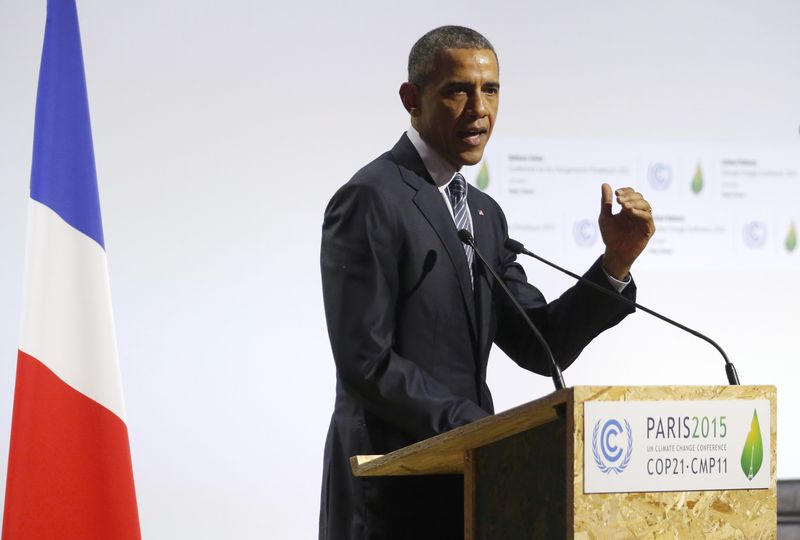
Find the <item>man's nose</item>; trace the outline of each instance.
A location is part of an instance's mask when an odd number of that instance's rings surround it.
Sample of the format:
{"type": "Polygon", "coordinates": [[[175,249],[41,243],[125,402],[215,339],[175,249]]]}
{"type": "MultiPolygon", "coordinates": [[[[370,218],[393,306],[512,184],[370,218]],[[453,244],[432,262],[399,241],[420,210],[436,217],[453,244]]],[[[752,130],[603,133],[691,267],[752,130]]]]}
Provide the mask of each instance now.
{"type": "Polygon", "coordinates": [[[477,91],[472,94],[469,104],[469,112],[477,118],[481,118],[487,115],[488,107],[487,109],[486,97],[482,91],[477,91]]]}

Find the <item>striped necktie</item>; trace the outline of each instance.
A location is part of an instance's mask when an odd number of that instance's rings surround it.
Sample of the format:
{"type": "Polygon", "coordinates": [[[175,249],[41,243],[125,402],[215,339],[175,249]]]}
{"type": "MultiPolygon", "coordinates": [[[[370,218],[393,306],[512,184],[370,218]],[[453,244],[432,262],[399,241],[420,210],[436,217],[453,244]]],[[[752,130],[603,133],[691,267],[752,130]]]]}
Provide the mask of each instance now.
{"type": "MultiPolygon", "coordinates": [[[[460,173],[456,173],[446,189],[449,198],[452,206],[455,225],[457,230],[465,229],[472,233],[472,228],[468,213],[467,204],[467,184],[464,177],[460,173]]],[[[470,273],[471,282],[474,288],[474,282],[472,266],[474,257],[474,253],[471,245],[463,244],[470,273]]]]}

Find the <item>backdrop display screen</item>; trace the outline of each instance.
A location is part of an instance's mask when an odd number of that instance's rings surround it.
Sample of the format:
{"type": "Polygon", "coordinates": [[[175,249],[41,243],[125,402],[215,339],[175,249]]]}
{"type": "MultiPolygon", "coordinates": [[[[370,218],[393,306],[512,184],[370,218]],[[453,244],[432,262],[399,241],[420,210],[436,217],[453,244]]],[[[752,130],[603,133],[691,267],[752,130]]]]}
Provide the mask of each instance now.
{"type": "Polygon", "coordinates": [[[584,262],[586,252],[595,255],[603,244],[597,222],[598,207],[592,196],[603,182],[611,182],[617,187],[630,185],[643,192],[653,207],[658,232],[636,266],[637,270],[670,271],[710,271],[749,270],[763,272],[800,269],[797,229],[800,223],[800,155],[797,145],[682,143],[502,139],[493,141],[481,164],[473,168],[472,184],[494,196],[508,216],[510,234],[545,257],[553,257],[570,266],[584,262]]]}

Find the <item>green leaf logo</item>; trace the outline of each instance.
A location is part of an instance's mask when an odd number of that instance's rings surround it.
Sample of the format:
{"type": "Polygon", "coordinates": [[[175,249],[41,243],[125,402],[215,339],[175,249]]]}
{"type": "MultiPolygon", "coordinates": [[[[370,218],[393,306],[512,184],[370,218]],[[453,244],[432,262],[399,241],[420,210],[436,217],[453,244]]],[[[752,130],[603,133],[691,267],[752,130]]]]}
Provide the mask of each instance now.
{"type": "Polygon", "coordinates": [[[760,426],[755,409],[750,430],[746,439],[741,458],[741,465],[744,473],[750,481],[759,471],[763,461],[763,446],[760,426]]]}
{"type": "Polygon", "coordinates": [[[797,234],[794,222],[791,222],[789,230],[785,240],[785,247],[788,252],[794,251],[797,246],[797,234]]]}
{"type": "Polygon", "coordinates": [[[476,179],[476,184],[479,189],[485,191],[489,184],[489,173],[487,165],[485,159],[482,164],[476,179]]]}
{"type": "Polygon", "coordinates": [[[694,174],[692,180],[691,185],[691,189],[693,193],[698,194],[702,191],[704,182],[703,175],[700,163],[698,163],[694,174]]]}

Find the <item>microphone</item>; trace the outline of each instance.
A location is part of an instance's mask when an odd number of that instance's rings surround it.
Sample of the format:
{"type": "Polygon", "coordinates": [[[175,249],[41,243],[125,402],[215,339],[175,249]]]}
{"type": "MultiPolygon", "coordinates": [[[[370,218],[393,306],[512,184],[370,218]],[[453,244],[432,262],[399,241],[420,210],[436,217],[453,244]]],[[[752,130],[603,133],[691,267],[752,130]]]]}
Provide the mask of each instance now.
{"type": "Polygon", "coordinates": [[[614,298],[629,306],[637,308],[655,317],[687,332],[707,342],[717,349],[724,359],[727,378],[730,385],[740,385],[736,370],[726,354],[720,346],[714,341],[701,333],[671,319],[633,301],[625,297],[619,292],[610,290],[587,279],[561,267],[541,257],[526,249],[523,244],[515,240],[508,238],[505,243],[506,248],[517,254],[523,254],[531,257],[551,267],[556,269],[585,284],[601,292],[606,295],[614,298]]]}
{"type": "Polygon", "coordinates": [[[467,229],[462,229],[458,231],[458,236],[461,241],[471,247],[482,263],[495,279],[534,334],[543,347],[550,362],[551,374],[556,390],[561,390],[565,388],[565,384],[561,370],[557,363],[548,343],[538,329],[530,319],[515,297],[510,292],[503,281],[497,274],[492,267],[486,260],[475,245],[473,236],[467,229]]]}

